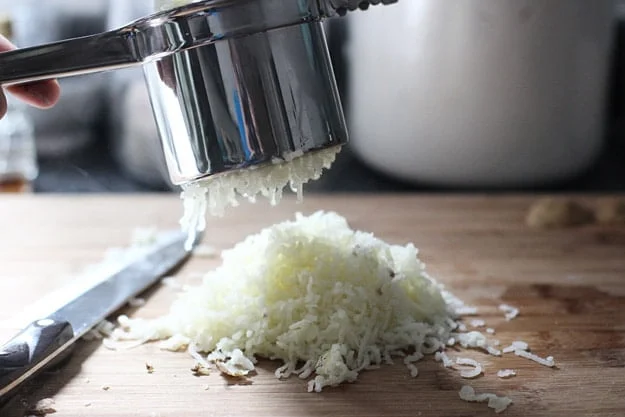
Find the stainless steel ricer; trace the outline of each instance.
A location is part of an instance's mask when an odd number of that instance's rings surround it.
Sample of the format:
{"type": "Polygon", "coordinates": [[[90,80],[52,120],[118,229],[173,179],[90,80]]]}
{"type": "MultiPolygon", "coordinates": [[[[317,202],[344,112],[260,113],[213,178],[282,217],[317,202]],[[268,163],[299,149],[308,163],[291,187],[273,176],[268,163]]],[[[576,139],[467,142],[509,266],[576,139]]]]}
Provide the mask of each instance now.
{"type": "Polygon", "coordinates": [[[142,65],[171,180],[176,184],[189,183],[215,174],[287,158],[289,154],[313,151],[346,143],[348,136],[321,22],[324,18],[341,15],[350,10],[365,9],[371,4],[390,4],[398,0],[204,0],[157,13],[110,32],[12,51],[0,54],[0,85],[8,85],[142,65]]]}

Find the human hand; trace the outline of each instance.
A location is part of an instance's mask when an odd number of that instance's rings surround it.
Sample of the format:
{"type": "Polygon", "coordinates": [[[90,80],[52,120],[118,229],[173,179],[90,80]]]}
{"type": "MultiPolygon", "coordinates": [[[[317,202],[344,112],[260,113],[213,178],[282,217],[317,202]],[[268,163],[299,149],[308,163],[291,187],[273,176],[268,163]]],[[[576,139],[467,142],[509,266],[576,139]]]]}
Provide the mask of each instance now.
{"type": "MultiPolygon", "coordinates": [[[[60,87],[57,81],[53,80],[48,80],[10,86],[5,89],[0,89],[0,119],[6,114],[7,108],[7,102],[4,92],[7,91],[21,100],[33,106],[44,109],[52,107],[58,101],[60,94],[60,87]]],[[[16,47],[4,37],[0,36],[0,52],[3,52],[15,49],[16,47]]]]}

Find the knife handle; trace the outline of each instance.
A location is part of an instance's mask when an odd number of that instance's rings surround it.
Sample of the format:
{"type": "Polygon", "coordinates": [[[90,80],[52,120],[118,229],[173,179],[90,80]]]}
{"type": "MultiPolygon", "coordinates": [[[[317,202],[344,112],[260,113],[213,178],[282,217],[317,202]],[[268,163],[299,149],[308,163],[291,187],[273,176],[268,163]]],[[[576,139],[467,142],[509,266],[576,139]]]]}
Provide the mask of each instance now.
{"type": "Polygon", "coordinates": [[[70,322],[46,318],[32,323],[0,348],[0,400],[4,399],[8,393],[35,374],[58,363],[59,359],[60,349],[68,344],[74,337],[74,332],[70,322]]]}

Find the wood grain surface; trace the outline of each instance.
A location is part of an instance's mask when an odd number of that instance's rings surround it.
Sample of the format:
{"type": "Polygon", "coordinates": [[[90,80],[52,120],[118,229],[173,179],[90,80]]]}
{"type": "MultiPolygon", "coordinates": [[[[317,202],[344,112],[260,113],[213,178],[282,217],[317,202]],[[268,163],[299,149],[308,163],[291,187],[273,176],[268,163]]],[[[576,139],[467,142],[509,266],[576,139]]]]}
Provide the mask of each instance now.
{"type": "MultiPolygon", "coordinates": [[[[306,382],[298,379],[279,381],[272,375],[277,364],[265,361],[248,383],[238,383],[215,374],[196,378],[190,371],[193,361],[183,353],[161,352],[153,343],[125,351],[110,351],[96,342],[80,342],[70,362],[58,372],[43,376],[28,386],[24,394],[0,412],[0,417],[24,416],[22,403],[53,397],[58,417],[87,416],[91,417],[274,416],[445,416],[464,417],[497,415],[484,404],[470,404],[459,400],[458,389],[467,382],[478,391],[508,395],[514,402],[502,416],[625,416],[625,227],[587,226],[563,230],[537,231],[524,226],[525,211],[537,197],[527,196],[309,196],[302,205],[290,200],[274,208],[264,204],[240,206],[221,219],[210,219],[205,243],[223,250],[263,227],[292,217],[296,211],[334,210],[347,217],[354,228],[370,231],[391,243],[416,243],[431,274],[466,302],[479,307],[479,316],[497,331],[493,337],[505,345],[515,340],[526,340],[536,354],[555,357],[558,369],[550,369],[510,354],[497,358],[473,351],[449,354],[475,358],[484,364],[485,375],[471,382],[429,359],[419,364],[420,375],[413,380],[401,364],[363,373],[357,382],[312,395],[306,392],[306,382]],[[507,323],[497,308],[501,302],[520,307],[520,317],[507,323]],[[506,368],[517,369],[517,377],[503,380],[496,376],[497,370],[506,368]],[[153,374],[146,372],[146,361],[155,367],[153,374]]],[[[107,248],[128,245],[133,229],[144,226],[176,228],[182,205],[176,196],[36,196],[0,197],[0,322],[8,319],[46,294],[71,281],[86,266],[100,260],[107,248]]],[[[154,317],[165,313],[177,292],[163,285],[148,293],[148,304],[129,313],[142,317],[154,317]]],[[[194,257],[176,274],[181,283],[198,284],[200,274],[214,268],[220,260],[194,257]]],[[[16,329],[0,328],[0,338],[7,339],[16,329]]],[[[581,197],[583,201],[594,205],[601,197],[581,197]]]]}

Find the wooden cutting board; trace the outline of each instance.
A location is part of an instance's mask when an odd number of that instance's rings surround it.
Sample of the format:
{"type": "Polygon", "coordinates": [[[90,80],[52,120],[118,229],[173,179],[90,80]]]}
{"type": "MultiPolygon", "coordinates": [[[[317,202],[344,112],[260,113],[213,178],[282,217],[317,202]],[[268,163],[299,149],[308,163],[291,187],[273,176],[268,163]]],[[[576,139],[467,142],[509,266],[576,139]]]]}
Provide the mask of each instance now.
{"type": "MultiPolygon", "coordinates": [[[[297,211],[334,210],[347,217],[354,228],[370,231],[392,243],[415,242],[432,275],[466,302],[477,306],[487,325],[496,329],[495,337],[505,346],[514,340],[525,340],[538,355],[553,355],[559,367],[554,370],[508,354],[499,359],[476,352],[450,353],[477,359],[485,365],[485,375],[470,382],[429,359],[419,365],[420,375],[414,380],[401,364],[363,373],[357,382],[315,394],[307,394],[305,380],[277,381],[272,374],[277,364],[265,362],[248,384],[238,384],[215,374],[205,377],[194,377],[190,371],[193,362],[187,355],[160,351],[152,344],[125,351],[110,351],[96,342],[81,342],[71,361],[60,372],[40,378],[29,389],[26,401],[53,397],[57,416],[121,417],[242,416],[450,416],[463,417],[496,415],[483,404],[470,404],[459,400],[458,389],[467,382],[479,392],[487,391],[509,396],[514,402],[502,416],[625,416],[625,227],[590,226],[556,231],[535,231],[524,226],[524,215],[535,197],[437,196],[352,196],[308,197],[302,206],[290,200],[273,209],[265,205],[242,205],[221,219],[210,219],[205,243],[224,250],[263,227],[290,218],[297,211]],[[520,307],[520,317],[507,323],[496,307],[502,302],[520,307]],[[496,371],[506,368],[517,369],[517,376],[506,380],[497,378],[496,371]],[[146,372],[146,361],[155,367],[153,374],[146,372]]],[[[0,322],[47,293],[67,283],[87,265],[99,261],[107,248],[127,245],[134,228],[144,226],[175,228],[182,209],[176,196],[3,196],[0,200],[0,322]]],[[[175,295],[175,290],[162,285],[150,294],[147,305],[131,313],[144,318],[164,314],[175,295]]],[[[198,275],[215,267],[219,260],[195,257],[177,275],[180,283],[197,284],[198,275]]],[[[23,415],[17,402],[0,412],[1,417],[23,415]]],[[[15,329],[3,328],[0,334],[6,340],[15,329]]],[[[592,204],[598,200],[586,196],[582,199],[592,204]]]]}

